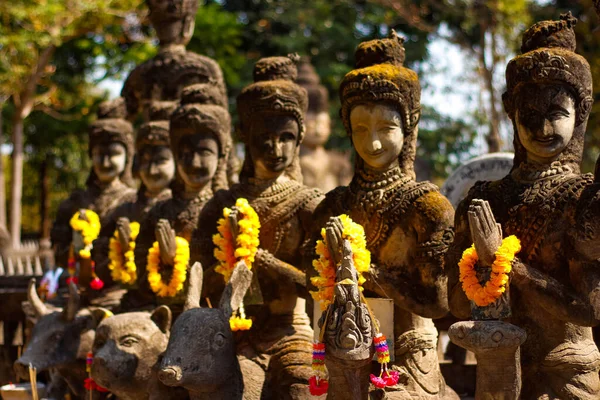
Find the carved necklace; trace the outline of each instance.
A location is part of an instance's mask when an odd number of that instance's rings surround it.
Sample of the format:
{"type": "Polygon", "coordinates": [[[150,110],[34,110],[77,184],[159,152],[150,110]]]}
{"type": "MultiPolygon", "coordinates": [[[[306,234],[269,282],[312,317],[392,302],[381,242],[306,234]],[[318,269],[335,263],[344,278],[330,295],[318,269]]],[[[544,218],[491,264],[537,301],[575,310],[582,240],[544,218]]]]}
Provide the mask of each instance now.
{"type": "Polygon", "coordinates": [[[232,189],[236,198],[243,197],[247,198],[259,216],[263,228],[261,232],[261,247],[268,248],[273,254],[277,254],[287,230],[285,228],[288,222],[295,217],[298,211],[306,204],[313,199],[321,195],[318,190],[308,188],[296,181],[292,180],[280,183],[274,183],[253,178],[249,178],[247,183],[235,185],[232,189]],[[264,236],[269,231],[273,231],[273,235],[270,239],[264,236]]]}
{"type": "MultiPolygon", "coordinates": [[[[582,175],[574,174],[572,168],[557,161],[552,163],[548,168],[542,169],[539,165],[522,163],[517,171],[512,174],[513,185],[515,184],[523,190],[518,196],[517,203],[509,208],[505,231],[510,234],[516,234],[522,242],[523,249],[527,249],[528,261],[537,260],[539,251],[546,236],[545,232],[547,224],[561,218],[566,206],[575,198],[579,197],[581,190],[593,180],[590,174],[582,175]]],[[[510,183],[510,179],[504,181],[508,186],[501,190],[507,194],[515,190],[510,183]]]]}
{"type": "Polygon", "coordinates": [[[197,221],[203,205],[214,196],[211,188],[209,185],[199,192],[197,196],[191,199],[186,199],[182,197],[173,197],[177,205],[176,209],[180,210],[176,215],[176,221],[181,224],[182,232],[176,232],[179,234],[190,235],[197,225],[197,221]]]}
{"type": "Polygon", "coordinates": [[[569,175],[573,173],[572,168],[568,165],[564,165],[559,161],[554,161],[548,166],[536,163],[530,162],[529,163],[523,162],[520,164],[518,169],[512,174],[515,180],[523,182],[534,182],[538,180],[554,177],[558,175],[569,175]]]}
{"type": "Polygon", "coordinates": [[[368,246],[372,252],[376,252],[379,246],[383,244],[392,228],[397,224],[414,199],[436,189],[435,185],[425,182],[417,183],[411,178],[403,174],[399,166],[382,173],[369,173],[365,171],[358,171],[350,185],[351,198],[349,207],[352,217],[364,227],[368,246]]]}

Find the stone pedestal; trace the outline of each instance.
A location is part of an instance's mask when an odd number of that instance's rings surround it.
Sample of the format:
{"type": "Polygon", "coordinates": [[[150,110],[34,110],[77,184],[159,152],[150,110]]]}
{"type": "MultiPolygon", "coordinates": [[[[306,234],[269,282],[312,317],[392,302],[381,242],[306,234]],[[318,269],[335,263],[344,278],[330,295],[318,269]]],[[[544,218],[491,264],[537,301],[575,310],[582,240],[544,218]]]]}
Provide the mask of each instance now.
{"type": "Polygon", "coordinates": [[[448,332],[450,338],[452,342],[474,353],[477,360],[477,381],[475,398],[479,400],[515,400],[519,398],[521,386],[520,345],[524,343],[527,336],[524,330],[514,325],[501,321],[462,321],[452,325],[448,332]]]}

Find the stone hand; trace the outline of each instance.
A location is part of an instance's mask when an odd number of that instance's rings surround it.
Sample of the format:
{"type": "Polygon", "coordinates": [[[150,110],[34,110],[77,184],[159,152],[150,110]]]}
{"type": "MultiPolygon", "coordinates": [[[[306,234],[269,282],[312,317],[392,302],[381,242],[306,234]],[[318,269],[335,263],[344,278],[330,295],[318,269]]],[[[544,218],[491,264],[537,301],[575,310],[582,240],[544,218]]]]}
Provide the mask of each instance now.
{"type": "Polygon", "coordinates": [[[488,267],[492,265],[495,259],[495,253],[502,243],[502,230],[501,225],[496,222],[490,206],[488,202],[480,199],[473,199],[469,207],[468,218],[470,226],[471,234],[480,263],[484,266],[488,267]]]}
{"type": "MultiPolygon", "coordinates": [[[[77,250],[83,249],[85,247],[82,232],[73,230],[73,233],[72,240],[74,248],[77,250]]],[[[85,209],[80,209],[79,212],[79,219],[90,222],[89,221],[86,214],[85,209]]]]}
{"type": "Polygon", "coordinates": [[[170,265],[174,265],[174,260],[176,253],[176,246],[175,231],[171,227],[169,221],[165,219],[162,219],[158,221],[155,231],[156,238],[158,242],[161,255],[161,260],[163,264],[170,265]]]}
{"type": "Polygon", "coordinates": [[[342,251],[343,241],[342,237],[343,231],[343,226],[341,220],[337,217],[332,217],[327,223],[325,228],[326,232],[326,239],[328,247],[328,250],[333,260],[336,265],[341,261],[342,257],[342,251]]]}
{"type": "Polygon", "coordinates": [[[239,233],[238,216],[239,212],[237,208],[233,207],[228,217],[228,219],[230,227],[233,240],[233,243],[236,243],[237,237],[239,233]]]}
{"type": "Polygon", "coordinates": [[[117,221],[117,225],[118,237],[121,248],[124,253],[129,248],[129,244],[131,233],[130,222],[128,218],[124,217],[120,217],[117,221]]]}

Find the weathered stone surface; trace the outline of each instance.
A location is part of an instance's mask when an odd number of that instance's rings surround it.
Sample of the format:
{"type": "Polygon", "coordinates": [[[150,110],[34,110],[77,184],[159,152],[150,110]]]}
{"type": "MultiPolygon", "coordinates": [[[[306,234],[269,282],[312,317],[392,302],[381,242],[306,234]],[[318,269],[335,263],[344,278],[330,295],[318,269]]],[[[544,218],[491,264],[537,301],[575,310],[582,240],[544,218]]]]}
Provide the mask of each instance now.
{"type": "MultiPolygon", "coordinates": [[[[24,303],[24,312],[36,322],[30,340],[23,354],[15,363],[14,367],[19,377],[27,380],[29,376],[28,368],[30,364],[40,372],[49,370],[55,372],[68,383],[69,387],[73,393],[81,398],[88,395],[83,382],[87,376],[86,369],[86,354],[91,351],[95,335],[95,328],[104,316],[104,311],[95,309],[80,309],[80,297],[75,284],[71,283],[69,287],[70,296],[66,305],[62,310],[44,304],[37,295],[34,278],[30,280],[28,295],[28,302],[24,303]]],[[[106,396],[95,391],[93,395],[96,400],[106,396]]]]}
{"type": "Polygon", "coordinates": [[[174,324],[167,348],[161,361],[158,376],[165,385],[186,388],[192,400],[235,400],[244,398],[244,381],[236,353],[234,336],[230,328],[229,319],[239,307],[252,279],[252,274],[244,262],[240,262],[236,267],[224,291],[218,308],[200,308],[200,302],[203,279],[202,266],[197,262],[190,271],[190,284],[185,304],[185,310],[174,324]]]}
{"type": "MultiPolygon", "coordinates": [[[[575,233],[586,225],[587,194],[593,182],[592,175],[579,173],[587,120],[592,102],[592,81],[590,68],[585,59],[575,53],[574,17],[567,13],[558,21],[542,21],[526,31],[523,38],[522,54],[510,61],[507,67],[507,91],[503,97],[505,108],[514,125],[515,158],[511,173],[499,181],[477,183],[456,210],[455,240],[447,254],[449,303],[452,313],[459,318],[485,317],[485,313],[472,313],[472,307],[461,286],[458,267],[463,251],[474,243],[479,259],[475,268],[479,270],[491,267],[501,239],[513,234],[520,240],[521,248],[513,261],[510,279],[510,299],[502,308],[509,307],[511,316],[506,321],[524,330],[528,337],[521,347],[522,399],[564,398],[593,399],[600,397],[600,354],[592,338],[591,326],[598,324],[600,280],[598,261],[587,257],[598,249],[597,241],[591,240],[585,247],[577,244],[584,236],[575,233]]],[[[497,388],[486,386],[492,396],[497,388]]],[[[517,375],[518,365],[509,370],[517,375]]]]}
{"type": "MultiPolygon", "coordinates": [[[[420,87],[417,74],[402,65],[404,57],[403,41],[393,33],[389,38],[361,43],[356,52],[357,68],[347,74],[340,85],[341,111],[342,120],[357,152],[354,177],[350,185],[330,192],[315,212],[307,268],[315,257],[314,246],[321,230],[333,215],[347,214],[364,228],[372,265],[365,283],[365,296],[391,298],[394,302],[394,336],[387,339],[395,342],[395,358],[389,367],[399,372],[402,378],[400,383],[383,391],[372,391],[372,396],[388,396],[385,398],[420,398],[425,399],[456,398],[456,394],[446,386],[440,372],[437,354],[437,332],[430,318],[445,316],[447,309],[443,256],[452,237],[451,224],[454,209],[432,183],[414,181],[414,159],[420,111],[420,87]],[[383,136],[377,132],[382,123],[390,127],[383,136]]],[[[363,394],[348,383],[331,388],[341,398],[360,398],[363,394]]],[[[332,376],[341,376],[360,366],[352,361],[352,357],[345,357],[346,365],[341,364],[332,376]]],[[[369,370],[365,367],[356,378],[368,385],[369,370]]],[[[342,249],[331,249],[334,254],[342,249]]]]}
{"type": "MultiPolygon", "coordinates": [[[[217,221],[222,215],[224,207],[232,207],[238,198],[246,198],[257,213],[260,220],[260,247],[251,270],[256,273],[263,304],[248,305],[245,312],[255,319],[252,330],[239,334],[237,350],[245,376],[261,369],[266,372],[266,382],[259,382],[260,387],[246,388],[246,393],[258,393],[262,390],[264,395],[284,399],[309,397],[308,380],[311,376],[312,330],[300,296],[305,296],[306,275],[301,266],[302,244],[312,225],[312,212],[322,197],[320,191],[302,185],[298,153],[304,135],[307,98],[305,90],[294,83],[297,73],[295,64],[297,56],[264,58],[256,63],[254,71],[255,82],[243,89],[238,97],[239,131],[246,148],[246,155],[239,183],[215,195],[202,211],[199,224],[203,229],[198,229],[192,242],[200,244],[192,256],[192,261],[199,260],[207,270],[205,287],[213,302],[217,302],[223,283],[222,277],[214,272],[215,261],[213,253],[212,235],[217,232],[217,221]]],[[[258,383],[245,381],[247,386],[258,383]]]]}

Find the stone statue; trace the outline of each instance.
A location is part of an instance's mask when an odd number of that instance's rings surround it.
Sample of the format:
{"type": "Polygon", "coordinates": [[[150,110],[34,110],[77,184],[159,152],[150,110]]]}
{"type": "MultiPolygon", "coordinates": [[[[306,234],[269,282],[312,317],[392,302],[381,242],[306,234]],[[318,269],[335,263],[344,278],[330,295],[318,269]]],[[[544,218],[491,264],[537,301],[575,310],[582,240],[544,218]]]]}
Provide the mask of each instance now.
{"type": "Polygon", "coordinates": [[[185,391],[171,388],[161,385],[157,378],[157,365],[160,361],[161,354],[166,350],[171,326],[171,313],[168,307],[162,305],[151,312],[135,312],[120,314],[104,319],[97,327],[93,345],[93,359],[91,367],[91,376],[95,382],[115,395],[121,400],[175,399],[184,399],[188,397],[185,391]]]}
{"type": "MultiPolygon", "coordinates": [[[[577,229],[576,216],[581,213],[581,196],[593,181],[591,174],[580,174],[580,167],[586,126],[592,103],[592,76],[587,61],[574,52],[576,47],[574,28],[577,20],[569,14],[561,15],[560,21],[545,21],[535,24],[524,33],[520,54],[510,61],[506,69],[507,90],[503,97],[505,109],[513,123],[515,159],[511,173],[499,181],[477,183],[456,210],[455,240],[447,255],[449,303],[452,312],[457,318],[483,320],[496,319],[523,329],[527,337],[513,363],[521,363],[505,375],[497,374],[500,381],[516,381],[512,395],[506,389],[500,398],[518,398],[518,381],[509,375],[522,371],[522,390],[519,396],[524,399],[570,398],[595,399],[600,396],[600,355],[592,337],[591,326],[598,324],[600,305],[599,270],[596,259],[589,260],[577,245],[572,230],[577,229]],[[509,288],[488,306],[479,306],[469,301],[460,284],[458,263],[464,251],[473,244],[478,257],[474,266],[481,286],[489,277],[492,264],[496,265],[499,246],[512,234],[520,241],[520,248],[510,265],[509,288]]],[[[486,384],[487,393],[492,393],[507,382],[492,383],[478,381],[478,385],[486,384]]],[[[502,328],[493,335],[507,337],[514,334],[502,328]]],[[[483,332],[477,342],[484,348],[483,332]]],[[[495,362],[488,356],[486,362],[495,362]]],[[[592,243],[590,249],[599,248],[592,243]]]]}
{"type": "Polygon", "coordinates": [[[29,282],[28,295],[28,302],[23,303],[24,311],[35,324],[29,341],[22,356],[15,362],[14,367],[17,374],[21,379],[29,379],[28,366],[32,365],[39,372],[50,370],[54,372],[52,379],[53,383],[64,379],[73,393],[79,398],[94,399],[102,399],[106,397],[103,393],[92,391],[92,397],[83,385],[87,377],[86,368],[86,354],[92,350],[96,327],[105,315],[103,310],[86,308],[80,308],[80,297],[77,287],[72,281],[69,285],[69,297],[63,309],[53,307],[42,302],[37,293],[34,278],[29,282]]]}
{"type": "Polygon", "coordinates": [[[331,132],[331,122],[329,114],[328,92],[326,88],[320,84],[320,79],[308,58],[303,58],[298,66],[298,77],[296,81],[299,85],[305,88],[308,94],[308,110],[306,114],[306,133],[300,149],[300,163],[305,186],[320,188],[325,193],[339,186],[347,185],[352,177],[352,167],[349,161],[349,157],[341,152],[328,150],[324,147],[328,140],[331,132]]]}
{"type": "Polygon", "coordinates": [[[368,378],[372,369],[372,362],[375,351],[373,340],[376,334],[375,326],[378,322],[374,320],[369,308],[360,292],[358,273],[354,264],[352,250],[348,239],[344,239],[341,244],[337,244],[343,228],[339,217],[331,217],[326,226],[327,241],[329,245],[329,253],[338,259],[333,260],[337,266],[334,290],[335,295],[332,304],[319,321],[319,325],[327,353],[326,362],[329,384],[328,399],[354,399],[358,400],[368,398],[370,385],[368,378]],[[341,245],[341,253],[337,247],[341,245]]]}
{"type": "Polygon", "coordinates": [[[245,381],[246,399],[260,398],[260,394],[280,399],[303,399],[309,397],[308,382],[311,375],[312,331],[305,309],[304,301],[306,280],[305,273],[301,268],[302,245],[311,227],[313,211],[322,198],[320,191],[303,186],[298,156],[305,129],[304,118],[307,106],[307,92],[293,82],[297,76],[296,61],[298,56],[263,58],[254,67],[254,83],[243,89],[237,100],[240,124],[239,133],[246,147],[245,158],[239,184],[233,185],[230,190],[219,193],[207,204],[201,214],[197,236],[192,242],[198,242],[197,254],[192,254],[192,261],[200,260],[205,269],[205,288],[216,301],[221,294],[213,288],[223,287],[223,277],[215,273],[212,236],[217,232],[217,221],[222,215],[224,207],[232,207],[238,198],[246,198],[260,218],[260,247],[252,267],[262,299],[263,304],[247,305],[245,313],[254,318],[252,329],[240,335],[237,346],[245,381]],[[266,372],[266,383],[247,380],[266,372]]]}
{"type": "Polygon", "coordinates": [[[220,96],[226,101],[226,90],[221,70],[217,63],[210,58],[191,52],[186,51],[185,47],[189,42],[194,32],[195,18],[199,0],[146,0],[149,10],[149,17],[159,39],[160,47],[157,55],[152,59],[136,67],[126,79],[122,92],[127,105],[127,111],[130,118],[135,118],[142,108],[146,121],[148,117],[148,108],[153,101],[178,101],[185,87],[198,83],[210,83],[215,85],[220,96]]]}
{"type": "Polygon", "coordinates": [[[174,324],[171,337],[161,362],[161,366],[158,376],[161,381],[170,386],[186,388],[192,400],[241,400],[244,396],[244,384],[239,362],[236,356],[235,343],[229,320],[234,310],[237,310],[252,280],[252,273],[242,260],[236,267],[219,303],[219,308],[201,308],[200,303],[203,280],[202,266],[197,262],[190,270],[190,282],[185,305],[185,310],[174,324]]]}
{"type": "MultiPolygon", "coordinates": [[[[371,253],[371,269],[364,284],[365,296],[389,298],[394,301],[394,338],[387,338],[396,344],[390,368],[400,373],[400,384],[385,389],[385,398],[456,398],[456,394],[446,386],[440,371],[437,353],[437,331],[431,319],[443,317],[447,313],[446,280],[443,269],[443,255],[452,239],[453,208],[436,186],[428,182],[415,182],[414,164],[420,107],[420,86],[417,74],[403,66],[405,55],[402,39],[392,32],[388,38],[361,43],[356,50],[356,69],[349,72],[342,81],[339,90],[342,106],[340,116],[357,152],[354,176],[349,186],[330,191],[313,215],[311,250],[331,217],[347,214],[355,222],[364,227],[368,249],[371,253]]],[[[344,357],[343,349],[326,345],[326,361],[331,354],[338,358],[344,357]]],[[[360,361],[354,361],[348,353],[346,369],[356,368],[360,361]]],[[[338,398],[361,398],[348,385],[346,395],[338,398]]],[[[362,382],[369,383],[368,369],[363,369],[359,375],[362,382]]],[[[341,254],[343,241],[338,238],[337,245],[332,254],[341,254]]],[[[314,251],[308,262],[315,258],[314,251]]]]}
{"type": "MultiPolygon", "coordinates": [[[[69,250],[74,236],[70,221],[74,214],[81,209],[89,209],[97,213],[102,223],[116,207],[124,202],[129,201],[135,196],[135,190],[131,188],[133,184],[131,174],[131,168],[134,156],[133,126],[125,119],[125,105],[122,98],[100,104],[98,119],[91,125],[89,133],[89,155],[92,161],[92,170],[87,180],[86,188],[76,190],[65,200],[60,205],[51,232],[51,238],[57,265],[66,270],[68,264],[69,250]]],[[[84,282],[80,281],[81,285],[85,286],[84,282]]]]}
{"type": "Polygon", "coordinates": [[[171,198],[171,190],[170,186],[175,173],[175,164],[169,136],[169,118],[175,107],[175,102],[163,102],[153,105],[151,112],[151,122],[144,123],[139,129],[135,141],[135,148],[136,152],[134,166],[137,173],[141,179],[141,184],[136,197],[122,204],[108,215],[102,226],[99,237],[94,243],[93,258],[96,264],[96,272],[103,281],[109,286],[113,282],[109,268],[109,241],[118,229],[122,252],[128,250],[131,233],[130,222],[141,222],[152,207],[158,202],[171,198]]]}
{"type": "Polygon", "coordinates": [[[185,295],[184,290],[173,297],[156,297],[148,286],[146,271],[148,252],[156,240],[159,244],[162,263],[173,267],[176,251],[176,235],[188,241],[192,249],[195,244],[191,241],[192,235],[198,224],[198,217],[203,207],[216,191],[227,188],[227,158],[231,145],[231,125],[229,113],[223,105],[219,87],[211,84],[196,84],[184,89],[181,104],[173,113],[170,120],[170,144],[177,166],[172,198],[157,204],[150,211],[140,227],[140,233],[136,239],[135,258],[140,290],[129,292],[124,298],[122,305],[125,310],[138,309],[142,306],[153,305],[156,301],[169,305],[176,316],[181,312],[185,295]]]}

